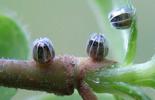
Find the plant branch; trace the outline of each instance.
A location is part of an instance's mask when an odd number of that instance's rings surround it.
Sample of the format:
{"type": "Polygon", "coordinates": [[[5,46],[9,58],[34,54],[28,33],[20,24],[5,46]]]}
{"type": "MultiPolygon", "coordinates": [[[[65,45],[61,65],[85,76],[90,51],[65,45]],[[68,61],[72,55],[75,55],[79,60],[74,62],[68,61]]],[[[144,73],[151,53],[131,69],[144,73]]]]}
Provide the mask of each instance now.
{"type": "Polygon", "coordinates": [[[109,90],[109,88],[107,86],[108,84],[111,88],[110,84],[111,85],[116,82],[124,82],[131,85],[135,86],[139,86],[150,87],[155,88],[155,71],[154,69],[155,65],[155,61],[153,58],[152,60],[145,62],[146,63],[132,65],[125,67],[120,67],[119,65],[114,68],[110,68],[105,70],[106,69],[102,69],[98,71],[89,73],[85,80],[86,80],[89,85],[90,86],[97,92],[108,92],[109,90]],[[98,78],[98,80],[95,79],[98,78]],[[97,81],[99,82],[96,82],[97,81]]]}
{"type": "MultiPolygon", "coordinates": [[[[51,62],[44,64],[39,64],[32,60],[31,61],[13,60],[0,59],[0,85],[8,87],[20,88],[24,89],[35,90],[44,91],[57,94],[58,95],[70,95],[74,92],[74,88],[77,88],[81,94],[89,94],[81,97],[85,100],[89,100],[91,99],[84,99],[89,97],[89,98],[93,97],[94,98],[95,96],[89,87],[83,84],[83,80],[86,72],[90,70],[97,70],[98,68],[106,66],[115,62],[108,60],[106,60],[106,59],[100,62],[95,62],[93,61],[89,58],[82,58],[67,56],[56,56],[51,62]],[[84,91],[82,90],[80,89],[84,89],[84,91]],[[89,93],[86,92],[89,91],[89,93]]],[[[96,100],[97,99],[93,99],[91,100],[96,100]]]]}
{"type": "Polygon", "coordinates": [[[78,88],[77,88],[79,93],[83,99],[84,100],[97,100],[97,98],[95,94],[93,94],[92,90],[90,88],[86,83],[82,82],[83,83],[78,84],[78,88]]]}

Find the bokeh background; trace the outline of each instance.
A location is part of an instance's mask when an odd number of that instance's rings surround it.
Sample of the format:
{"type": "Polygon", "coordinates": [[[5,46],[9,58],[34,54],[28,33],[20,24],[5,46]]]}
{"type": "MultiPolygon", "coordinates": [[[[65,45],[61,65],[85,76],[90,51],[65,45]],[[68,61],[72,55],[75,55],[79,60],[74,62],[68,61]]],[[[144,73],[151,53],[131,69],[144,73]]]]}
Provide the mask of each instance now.
{"type": "MultiPolygon", "coordinates": [[[[88,5],[88,0],[0,0],[0,6],[1,10],[9,12],[14,17],[22,23],[22,25],[26,27],[30,34],[31,44],[34,39],[45,36],[50,38],[53,42],[57,53],[62,54],[66,53],[69,54],[73,54],[77,56],[86,56],[85,51],[85,44],[87,40],[88,36],[90,32],[101,32],[98,25],[94,14],[89,4],[88,5]]],[[[153,0],[148,0],[150,1],[142,0],[135,0],[134,3],[137,11],[138,19],[138,28],[139,32],[138,41],[138,47],[136,61],[138,62],[142,62],[150,58],[154,52],[155,49],[154,38],[155,37],[154,32],[155,31],[154,24],[155,12],[154,14],[155,5],[154,7],[155,1],[153,0]]]]}
{"type": "MultiPolygon", "coordinates": [[[[69,54],[77,56],[86,56],[85,49],[87,39],[90,32],[101,32],[94,13],[88,2],[90,0],[0,0],[0,11],[9,13],[12,16],[21,23],[24,28],[25,26],[30,39],[30,43],[32,46],[32,42],[37,38],[44,37],[48,37],[53,41],[56,53],[59,54],[69,54]]],[[[135,62],[140,63],[138,62],[143,62],[149,59],[155,52],[155,44],[154,40],[155,34],[154,35],[155,30],[154,25],[155,12],[154,10],[155,8],[154,3],[155,5],[155,0],[135,0],[134,3],[135,6],[137,11],[138,23],[138,42],[137,47],[138,45],[137,52],[135,62]]]]}

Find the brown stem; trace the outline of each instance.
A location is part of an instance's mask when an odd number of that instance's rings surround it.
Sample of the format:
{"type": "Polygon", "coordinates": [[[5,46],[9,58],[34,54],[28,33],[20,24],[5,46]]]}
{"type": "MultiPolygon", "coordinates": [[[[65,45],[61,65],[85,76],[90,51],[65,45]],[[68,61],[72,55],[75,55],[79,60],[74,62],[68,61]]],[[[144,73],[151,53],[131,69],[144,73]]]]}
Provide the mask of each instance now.
{"type": "Polygon", "coordinates": [[[83,99],[84,100],[98,100],[96,96],[92,91],[91,89],[84,81],[85,74],[89,71],[94,71],[100,68],[105,67],[108,65],[110,65],[116,63],[116,62],[110,60],[104,59],[101,61],[94,61],[93,59],[89,58],[81,58],[80,61],[81,59],[78,69],[77,73],[78,72],[76,79],[77,83],[76,81],[76,87],[79,93],[83,99]]]}
{"type": "Polygon", "coordinates": [[[107,64],[111,64],[114,61],[104,60],[100,62],[95,62],[88,58],[82,58],[67,56],[58,56],[56,57],[55,57],[53,61],[52,61],[47,64],[39,64],[34,61],[30,61],[12,60],[0,59],[0,85],[8,87],[19,88],[32,90],[36,90],[49,92],[54,93],[58,95],[70,95],[74,92],[74,88],[78,89],[80,94],[83,98],[85,100],[97,100],[95,96],[89,87],[85,85],[83,80],[86,72],[89,70],[95,70],[98,68],[103,67],[107,64]],[[88,98],[89,96],[93,98],[95,99],[90,99],[88,98]]]}
{"type": "Polygon", "coordinates": [[[73,74],[75,65],[73,61],[76,60],[74,57],[64,56],[62,57],[56,57],[53,62],[47,63],[49,64],[40,65],[38,64],[34,61],[25,61],[11,60],[1,59],[0,62],[0,85],[10,87],[27,89],[34,90],[45,91],[54,93],[60,95],[69,95],[73,93],[74,89],[74,72],[73,74]]]}
{"type": "Polygon", "coordinates": [[[89,86],[84,82],[80,82],[82,83],[78,85],[77,89],[79,93],[83,99],[84,100],[97,100],[97,97],[96,96],[90,88],[91,87],[87,87],[89,86]]]}

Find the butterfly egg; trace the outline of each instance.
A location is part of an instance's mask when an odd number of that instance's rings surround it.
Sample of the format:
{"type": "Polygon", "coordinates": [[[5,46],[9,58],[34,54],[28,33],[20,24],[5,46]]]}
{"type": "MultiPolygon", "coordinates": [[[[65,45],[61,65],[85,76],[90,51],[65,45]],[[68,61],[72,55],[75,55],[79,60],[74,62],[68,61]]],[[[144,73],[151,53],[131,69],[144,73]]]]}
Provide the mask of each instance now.
{"type": "Polygon", "coordinates": [[[33,59],[37,62],[41,64],[44,64],[50,62],[55,57],[55,53],[52,42],[47,38],[39,38],[41,39],[36,39],[33,44],[33,59]]]}
{"type": "Polygon", "coordinates": [[[104,35],[103,34],[93,33],[89,36],[91,37],[88,39],[86,51],[89,57],[90,57],[94,60],[96,61],[100,61],[104,59],[108,54],[109,49],[108,46],[107,41],[104,35]]]}
{"type": "Polygon", "coordinates": [[[131,27],[132,22],[135,12],[135,10],[133,8],[129,7],[121,7],[123,8],[116,9],[112,11],[109,15],[109,17],[108,17],[111,24],[111,25],[117,29],[127,29],[131,27]]]}

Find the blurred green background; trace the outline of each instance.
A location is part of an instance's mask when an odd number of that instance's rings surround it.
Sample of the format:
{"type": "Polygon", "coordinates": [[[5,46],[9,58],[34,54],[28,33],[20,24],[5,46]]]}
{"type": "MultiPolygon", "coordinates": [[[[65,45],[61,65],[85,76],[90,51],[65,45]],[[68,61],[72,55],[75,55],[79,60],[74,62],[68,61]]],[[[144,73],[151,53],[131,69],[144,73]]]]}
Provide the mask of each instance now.
{"type": "MultiPolygon", "coordinates": [[[[42,37],[48,37],[53,41],[56,53],[59,54],[69,54],[77,56],[86,56],[85,49],[86,42],[89,34],[91,32],[101,32],[101,31],[95,17],[94,13],[91,8],[88,2],[90,0],[0,0],[0,11],[5,12],[12,16],[24,26],[28,32],[31,46],[32,46],[32,42],[37,38],[42,37]]],[[[155,50],[154,37],[155,37],[154,33],[155,27],[154,29],[154,24],[155,12],[154,14],[155,5],[154,7],[155,1],[153,0],[148,0],[150,1],[142,0],[134,0],[134,4],[137,10],[138,22],[138,28],[139,32],[138,41],[138,47],[137,51],[136,62],[143,62],[149,59],[153,55],[155,50]]],[[[18,95],[22,95],[21,97],[22,99],[25,92],[28,95],[27,91],[19,90],[23,92],[23,94],[17,94],[15,98],[13,100],[19,99],[20,100],[20,96],[18,95]]],[[[38,92],[36,92],[36,94],[41,94],[38,92]]],[[[29,94],[32,95],[30,92],[29,94]]]]}
{"type": "MultiPolygon", "coordinates": [[[[77,56],[86,56],[85,51],[85,44],[87,40],[89,32],[100,32],[99,25],[98,25],[94,14],[91,8],[88,3],[89,0],[0,0],[0,6],[1,10],[2,10],[9,13],[14,17],[21,22],[23,26],[27,27],[27,29],[31,34],[30,33],[31,41],[31,45],[33,40],[39,37],[43,37],[45,36],[50,38],[54,42],[54,46],[57,54],[62,54],[66,53],[69,54],[73,54],[77,56]]],[[[153,54],[155,49],[154,38],[154,24],[155,12],[154,14],[155,5],[154,7],[155,1],[153,0],[148,0],[150,1],[142,0],[135,0],[134,3],[137,10],[138,20],[138,27],[139,31],[138,42],[138,47],[136,61],[138,62],[142,62],[148,59],[153,54]]]]}

